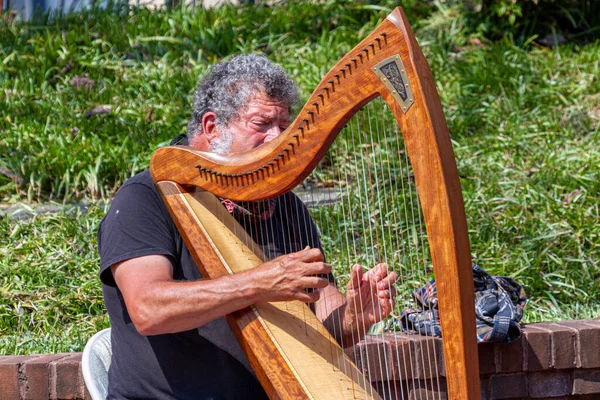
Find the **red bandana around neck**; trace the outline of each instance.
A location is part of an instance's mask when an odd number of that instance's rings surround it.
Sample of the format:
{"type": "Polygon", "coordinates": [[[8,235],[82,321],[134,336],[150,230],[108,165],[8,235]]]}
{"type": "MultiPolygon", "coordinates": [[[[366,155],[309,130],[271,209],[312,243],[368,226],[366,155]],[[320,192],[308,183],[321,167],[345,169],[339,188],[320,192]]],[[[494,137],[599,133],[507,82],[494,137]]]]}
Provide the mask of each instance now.
{"type": "Polygon", "coordinates": [[[219,198],[221,202],[225,207],[229,213],[235,216],[244,218],[248,220],[259,221],[264,221],[270,219],[274,213],[276,205],[276,199],[272,199],[253,202],[244,202],[236,203],[229,199],[219,198]]]}

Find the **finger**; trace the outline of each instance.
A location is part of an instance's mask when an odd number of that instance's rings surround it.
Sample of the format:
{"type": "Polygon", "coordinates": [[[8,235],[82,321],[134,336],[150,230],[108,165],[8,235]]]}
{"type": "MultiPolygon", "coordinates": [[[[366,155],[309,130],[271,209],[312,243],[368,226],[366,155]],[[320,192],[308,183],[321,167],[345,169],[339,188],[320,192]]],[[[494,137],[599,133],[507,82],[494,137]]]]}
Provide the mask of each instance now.
{"type": "Polygon", "coordinates": [[[387,316],[388,315],[392,312],[394,303],[391,299],[380,299],[379,303],[380,303],[381,316],[382,318],[387,316]]]}
{"type": "Polygon", "coordinates": [[[306,277],[302,279],[301,283],[302,287],[307,288],[324,288],[328,286],[330,282],[326,279],[317,277],[306,277]]]}
{"type": "Polygon", "coordinates": [[[371,291],[373,294],[377,292],[378,291],[377,287],[377,283],[376,279],[373,278],[368,280],[371,291]]]}
{"type": "Polygon", "coordinates": [[[297,300],[307,303],[312,303],[318,301],[320,297],[320,293],[319,289],[314,291],[308,292],[301,291],[295,296],[297,300]]]}
{"type": "Polygon", "coordinates": [[[373,268],[375,277],[377,281],[379,281],[386,277],[388,274],[389,266],[385,263],[380,263],[373,268]]]}
{"type": "Polygon", "coordinates": [[[293,255],[295,259],[305,262],[309,262],[324,261],[324,257],[322,251],[318,248],[310,248],[308,245],[306,248],[298,252],[289,254],[289,256],[293,255]]]}
{"type": "Polygon", "coordinates": [[[374,267],[373,268],[368,270],[364,273],[364,278],[362,279],[366,281],[369,280],[377,282],[384,278],[386,276],[387,272],[387,264],[378,264],[374,267]]]}
{"type": "Polygon", "coordinates": [[[396,272],[392,272],[383,279],[378,282],[377,286],[379,290],[388,289],[392,287],[393,287],[398,278],[398,274],[396,272]]]}
{"type": "Polygon", "coordinates": [[[324,261],[324,257],[320,249],[316,248],[311,248],[307,247],[299,252],[291,253],[275,258],[270,262],[279,263],[284,267],[288,267],[298,262],[320,262],[324,261]]]}
{"type": "Polygon", "coordinates": [[[348,283],[347,288],[350,289],[355,289],[359,287],[362,279],[363,279],[363,269],[361,265],[357,264],[356,264],[352,266],[351,273],[350,281],[348,283]]]}
{"type": "Polygon", "coordinates": [[[331,273],[332,269],[331,265],[323,262],[311,262],[309,263],[305,263],[302,266],[304,275],[326,275],[331,273]]]}

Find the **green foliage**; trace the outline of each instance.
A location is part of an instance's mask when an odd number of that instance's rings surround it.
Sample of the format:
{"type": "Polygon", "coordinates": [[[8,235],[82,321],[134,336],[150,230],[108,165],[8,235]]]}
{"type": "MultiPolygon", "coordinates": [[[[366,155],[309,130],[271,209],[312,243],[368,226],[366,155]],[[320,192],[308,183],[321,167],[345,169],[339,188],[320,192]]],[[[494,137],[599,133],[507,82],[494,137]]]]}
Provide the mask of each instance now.
{"type": "MultiPolygon", "coordinates": [[[[0,180],[7,193],[15,191],[29,199],[59,198],[66,200],[88,196],[94,198],[110,196],[118,185],[134,173],[145,168],[155,147],[184,131],[189,113],[189,101],[197,79],[211,64],[235,53],[260,52],[268,55],[296,76],[304,94],[308,93],[335,60],[377,25],[392,8],[339,0],[313,4],[291,1],[280,7],[257,6],[251,5],[204,10],[179,8],[166,12],[152,12],[146,9],[128,10],[117,8],[110,11],[92,10],[51,20],[46,16],[32,24],[11,24],[7,17],[0,18],[0,103],[5,105],[0,112],[0,166],[21,178],[23,184],[15,188],[8,179],[0,180]],[[103,107],[104,113],[95,113],[98,107],[103,107]]],[[[417,9],[407,0],[407,12],[416,17],[417,9]]]]}
{"type": "Polygon", "coordinates": [[[97,331],[108,326],[108,318],[105,314],[100,282],[97,277],[99,260],[96,249],[96,229],[105,210],[93,205],[86,216],[79,212],[72,214],[40,215],[31,220],[22,221],[0,218],[0,241],[4,244],[0,250],[0,354],[27,354],[31,353],[81,351],[87,340],[97,331]]]}
{"type": "Polygon", "coordinates": [[[600,37],[600,4],[594,0],[481,0],[477,1],[467,0],[462,0],[457,2],[469,10],[466,14],[472,32],[479,32],[491,39],[497,39],[507,35],[513,36],[518,43],[524,43],[535,35],[539,38],[543,38],[547,35],[554,35],[559,34],[569,38],[574,38],[591,40],[600,37]]]}

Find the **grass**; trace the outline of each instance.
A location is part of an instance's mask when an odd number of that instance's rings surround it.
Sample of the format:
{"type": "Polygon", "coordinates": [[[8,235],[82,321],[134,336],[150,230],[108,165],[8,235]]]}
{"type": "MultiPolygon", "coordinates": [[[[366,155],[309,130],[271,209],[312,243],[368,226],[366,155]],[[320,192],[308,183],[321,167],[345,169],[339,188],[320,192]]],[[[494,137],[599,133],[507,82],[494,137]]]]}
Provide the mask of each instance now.
{"type": "Polygon", "coordinates": [[[97,225],[105,210],[93,205],[86,216],[79,211],[73,214],[51,214],[39,215],[31,220],[16,221],[5,218],[0,219],[0,236],[4,244],[0,250],[0,354],[25,354],[43,352],[81,351],[87,340],[95,332],[109,325],[101,294],[101,287],[97,274],[99,261],[95,243],[97,225]]]}
{"type": "MultiPolygon", "coordinates": [[[[109,199],[126,178],[147,167],[151,151],[185,129],[189,113],[189,99],[197,79],[211,64],[231,54],[250,51],[263,53],[289,70],[306,97],[331,65],[377,25],[387,13],[386,7],[337,0],[320,4],[286,3],[286,7],[245,6],[208,10],[94,12],[25,24],[9,24],[6,17],[0,18],[0,194],[2,203],[109,199]],[[89,113],[101,105],[107,113],[89,113]]],[[[461,10],[439,4],[433,9],[415,1],[404,4],[434,74],[452,134],[468,219],[473,259],[492,274],[511,276],[523,283],[531,299],[525,311],[526,322],[600,316],[600,162],[600,80],[600,43],[570,44],[552,50],[530,43],[519,47],[507,39],[495,43],[470,35],[461,10]]],[[[102,303],[95,235],[105,209],[93,204],[89,213],[40,215],[27,222],[0,218],[0,354],[22,354],[81,350],[88,337],[109,324],[102,303]]],[[[323,242],[334,243],[334,234],[323,230],[323,242]]],[[[324,209],[324,219],[333,211],[324,209]]]]}
{"type": "Polygon", "coordinates": [[[146,167],[153,149],[185,129],[189,112],[189,100],[197,79],[211,63],[234,53],[261,52],[283,65],[295,76],[305,95],[316,85],[331,63],[371,30],[386,12],[375,7],[343,1],[310,5],[292,1],[285,7],[246,6],[192,11],[176,10],[167,14],[155,13],[142,9],[130,15],[123,11],[111,13],[94,11],[41,24],[9,25],[6,18],[0,20],[0,57],[2,61],[0,101],[6,105],[1,121],[0,165],[25,181],[25,187],[14,188],[6,178],[0,184],[10,185],[1,192],[10,195],[12,190],[17,192],[16,199],[26,196],[29,201],[49,198],[70,200],[86,196],[93,198],[110,197],[118,185],[135,172],[146,167]],[[90,110],[104,105],[109,113],[91,115],[90,110]],[[81,81],[88,83],[77,85],[73,79],[81,81]]]}

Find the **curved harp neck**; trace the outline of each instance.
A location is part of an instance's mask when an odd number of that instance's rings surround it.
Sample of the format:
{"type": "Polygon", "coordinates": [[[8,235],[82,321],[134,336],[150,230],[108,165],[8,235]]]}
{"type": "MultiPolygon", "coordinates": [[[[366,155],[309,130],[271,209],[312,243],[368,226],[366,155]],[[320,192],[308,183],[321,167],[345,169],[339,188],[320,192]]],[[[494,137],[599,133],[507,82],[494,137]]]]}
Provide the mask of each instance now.
{"type": "Polygon", "coordinates": [[[414,37],[401,9],[397,8],[379,27],[333,67],[317,87],[293,123],[278,138],[251,151],[225,155],[196,151],[188,147],[172,146],[159,149],[154,154],[151,161],[151,172],[155,181],[171,180],[180,184],[198,186],[217,195],[239,201],[250,201],[275,197],[292,189],[304,180],[325,154],[339,132],[354,113],[373,98],[381,94],[389,102],[403,102],[392,108],[397,118],[402,118],[411,107],[419,107],[410,96],[403,100],[400,91],[410,95],[410,88],[417,79],[413,59],[412,42],[414,37]],[[396,60],[401,80],[383,79],[380,66],[388,60],[396,60]]]}

